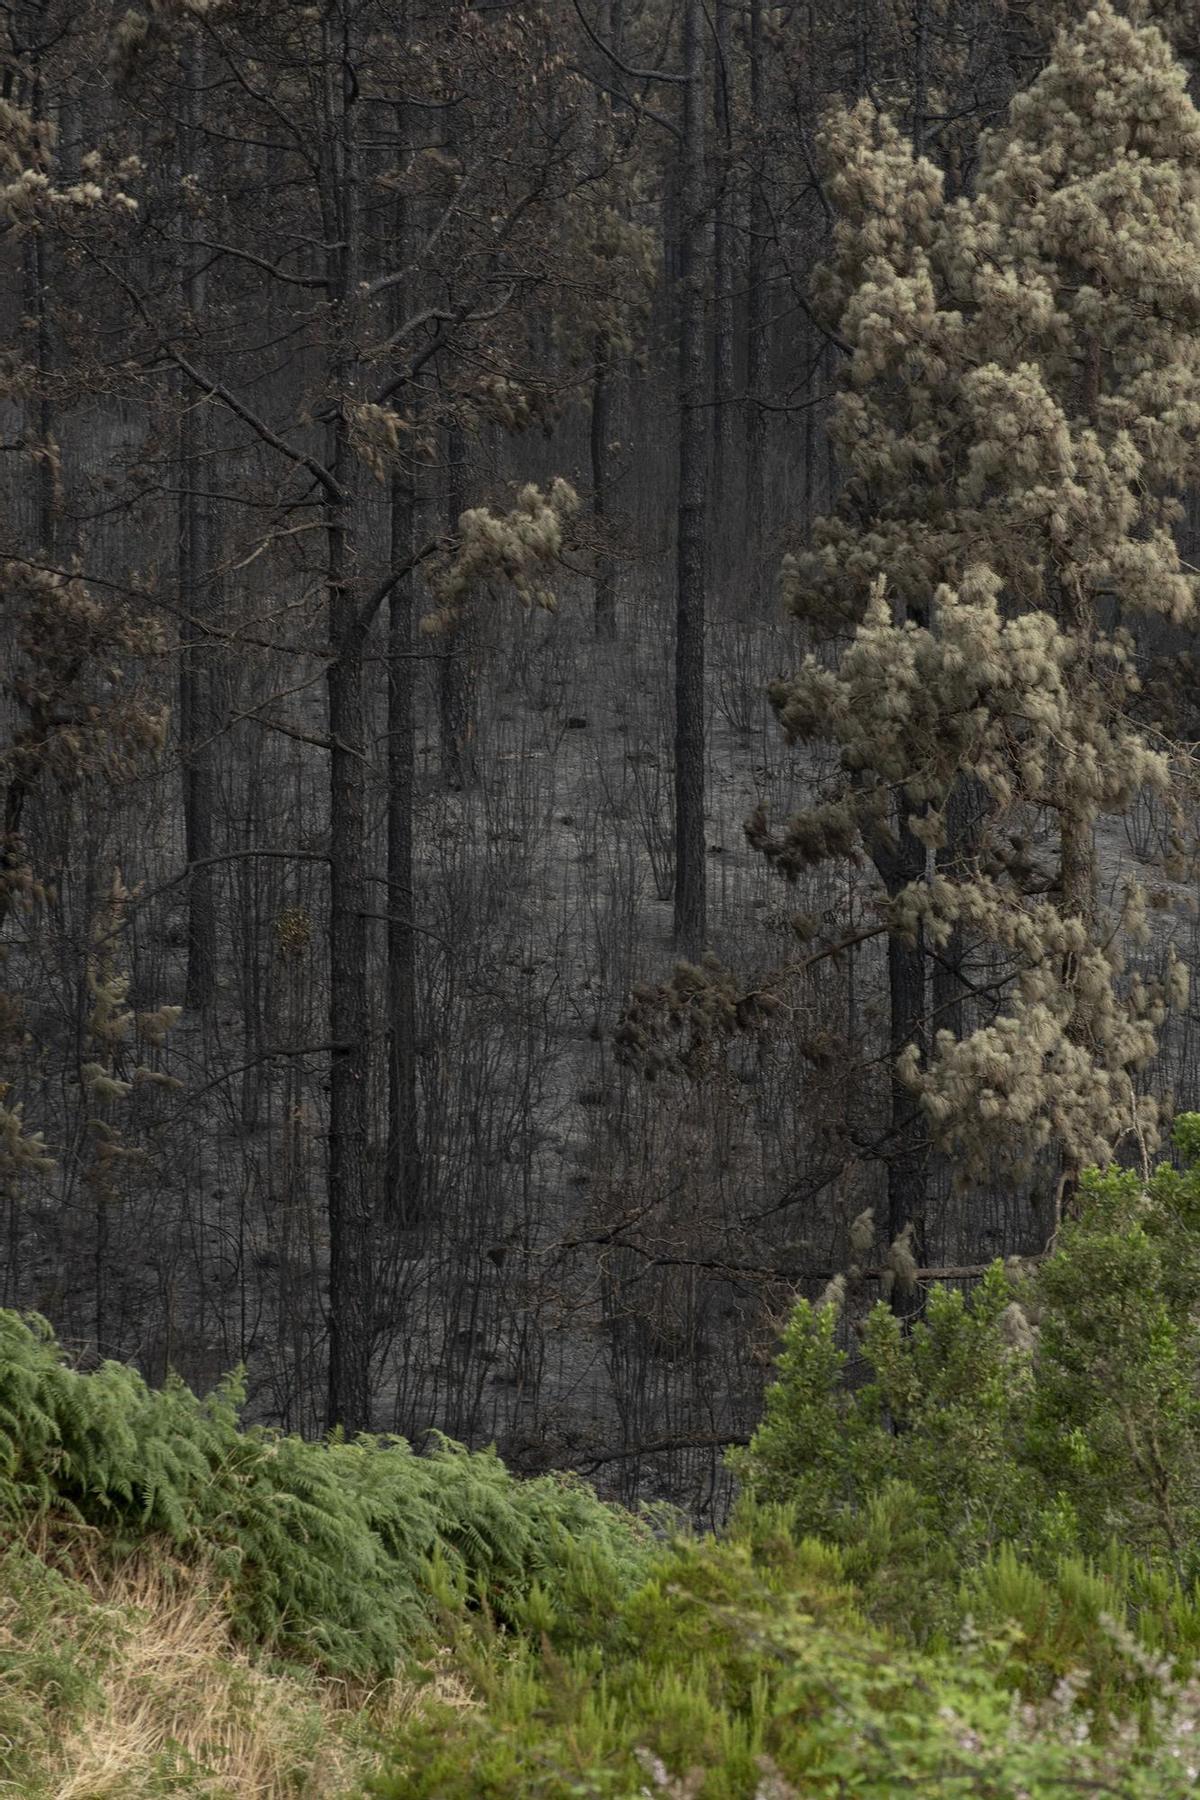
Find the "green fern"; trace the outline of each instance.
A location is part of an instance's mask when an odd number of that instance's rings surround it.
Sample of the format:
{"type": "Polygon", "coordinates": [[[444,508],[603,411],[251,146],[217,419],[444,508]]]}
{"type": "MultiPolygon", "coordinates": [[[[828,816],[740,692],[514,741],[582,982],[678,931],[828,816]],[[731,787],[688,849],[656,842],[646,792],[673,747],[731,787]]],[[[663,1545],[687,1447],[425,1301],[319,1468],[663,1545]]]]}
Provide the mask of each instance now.
{"type": "Polygon", "coordinates": [[[176,1379],[155,1391],[131,1368],[110,1362],[87,1374],[66,1367],[46,1321],[0,1311],[0,1515],[13,1523],[50,1513],[100,1527],[119,1551],[153,1535],[211,1559],[229,1585],[233,1617],[248,1640],[318,1661],[334,1670],[373,1677],[392,1668],[399,1652],[427,1634],[445,1601],[447,1568],[460,1607],[473,1595],[501,1619],[515,1619],[536,1584],[552,1606],[599,1605],[635,1584],[650,1549],[650,1531],[579,1485],[552,1479],[516,1481],[493,1452],[473,1453],[440,1438],[429,1456],[417,1456],[401,1438],[318,1444],[239,1423],[240,1377],[201,1400],[176,1379]]]}

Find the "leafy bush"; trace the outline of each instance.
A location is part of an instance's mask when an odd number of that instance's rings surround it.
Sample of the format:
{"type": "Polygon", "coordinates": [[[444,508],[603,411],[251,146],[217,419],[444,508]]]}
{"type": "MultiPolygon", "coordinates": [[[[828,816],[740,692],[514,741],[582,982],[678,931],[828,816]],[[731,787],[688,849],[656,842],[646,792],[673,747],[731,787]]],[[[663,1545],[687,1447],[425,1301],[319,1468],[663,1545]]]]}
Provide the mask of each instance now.
{"type": "MultiPolygon", "coordinates": [[[[850,1551],[852,1573],[867,1584],[880,1559],[926,1584],[954,1582],[1011,1542],[1045,1572],[1064,1557],[1102,1558],[1114,1542],[1172,1575],[1190,1597],[1200,1566],[1200,1115],[1187,1115],[1176,1130],[1186,1169],[1160,1168],[1148,1182],[1123,1171],[1092,1172],[1083,1180],[1079,1217],[1064,1224],[1054,1252],[1032,1272],[996,1263],[970,1297],[935,1286],[922,1319],[907,1332],[882,1303],[866,1319],[861,1343],[873,1379],[853,1392],[845,1386],[835,1334],[839,1293],[823,1306],[799,1301],[789,1321],[764,1417],[749,1446],[730,1458],[750,1495],[793,1504],[801,1530],[823,1532],[850,1551]]],[[[921,1606],[926,1631],[933,1614],[921,1606]]]]}
{"type": "Polygon", "coordinates": [[[19,1528],[38,1515],[62,1516],[103,1528],[113,1549],[127,1549],[156,1534],[205,1557],[229,1587],[233,1621],[248,1640],[318,1661],[330,1669],[369,1677],[390,1671],[398,1654],[427,1633],[440,1605],[487,1603],[500,1617],[515,1616],[531,1595],[542,1591],[579,1613],[606,1616],[616,1598],[638,1580],[651,1544],[648,1530],[567,1476],[516,1481],[493,1453],[472,1454],[442,1439],[431,1455],[419,1456],[400,1438],[316,1444],[239,1424],[236,1383],[200,1400],[178,1381],[156,1392],[128,1367],[109,1362],[88,1375],[67,1368],[46,1324],[0,1311],[0,1515],[19,1528]]]}
{"type": "Polygon", "coordinates": [[[660,1794],[679,1800],[814,1800],[820,1796],[883,1800],[908,1792],[932,1800],[970,1794],[988,1800],[1058,1800],[1067,1791],[1112,1791],[1132,1800],[1166,1800],[1194,1792],[1195,1772],[1184,1753],[1200,1720],[1200,1691],[1175,1686],[1159,1671],[1151,1730],[1111,1728],[1097,1740],[1069,1679],[1040,1704],[1016,1704],[1003,1675],[1010,1644],[1004,1638],[976,1640],[949,1653],[915,1652],[864,1625],[842,1575],[838,1552],[779,1530],[787,1516],[760,1512],[734,1541],[680,1544],[663,1556],[624,1614],[622,1638],[602,1658],[583,1644],[556,1654],[524,1637],[512,1643],[481,1621],[457,1655],[473,1671],[479,1706],[426,1709],[395,1739],[371,1792],[385,1800],[577,1800],[660,1794]]]}
{"type": "Polygon", "coordinates": [[[1136,1175],[1112,1171],[1087,1182],[1083,1217],[1064,1228],[1057,1253],[1042,1266],[1033,1285],[1034,1316],[1039,1327],[1029,1441],[1030,1458],[1045,1482],[1062,1492],[1073,1510],[1081,1546],[1097,1552],[1112,1538],[1171,1567],[1189,1584],[1200,1574],[1200,1165],[1200,1115],[1186,1115],[1176,1137],[1189,1161],[1183,1172],[1163,1166],[1145,1186],[1136,1175]]]}

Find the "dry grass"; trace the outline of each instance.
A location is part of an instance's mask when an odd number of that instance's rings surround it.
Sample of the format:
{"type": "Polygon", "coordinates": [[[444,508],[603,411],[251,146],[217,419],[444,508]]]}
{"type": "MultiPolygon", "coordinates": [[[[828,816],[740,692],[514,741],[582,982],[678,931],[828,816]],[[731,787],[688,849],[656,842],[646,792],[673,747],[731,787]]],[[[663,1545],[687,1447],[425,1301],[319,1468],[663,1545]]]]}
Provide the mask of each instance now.
{"type": "Polygon", "coordinates": [[[66,1575],[28,1545],[16,1546],[0,1563],[0,1792],[29,1800],[146,1800],[169,1794],[236,1800],[326,1800],[360,1791],[378,1738],[431,1699],[472,1703],[449,1662],[435,1664],[425,1684],[398,1679],[373,1690],[357,1689],[304,1670],[270,1668],[253,1660],[234,1640],[219,1590],[201,1574],[158,1556],[141,1555],[107,1571],[95,1564],[84,1540],[76,1540],[66,1575]]]}

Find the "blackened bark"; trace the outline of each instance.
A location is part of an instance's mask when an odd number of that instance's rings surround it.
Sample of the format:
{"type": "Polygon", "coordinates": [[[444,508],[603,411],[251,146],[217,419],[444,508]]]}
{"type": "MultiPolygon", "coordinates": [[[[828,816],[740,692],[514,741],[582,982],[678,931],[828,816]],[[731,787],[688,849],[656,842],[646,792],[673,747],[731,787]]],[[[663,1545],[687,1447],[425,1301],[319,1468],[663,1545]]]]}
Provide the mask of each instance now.
{"type": "MultiPolygon", "coordinates": [[[[33,410],[37,443],[41,452],[33,462],[34,489],[33,500],[35,540],[39,556],[46,562],[54,562],[57,546],[57,514],[51,445],[53,421],[50,394],[53,361],[48,304],[47,248],[41,232],[32,232],[22,246],[23,299],[26,318],[34,321],[34,349],[37,378],[33,410]]],[[[23,861],[21,827],[30,786],[24,774],[16,772],[6,784],[4,792],[3,825],[0,834],[0,929],[5,923],[15,898],[17,875],[23,861]]],[[[40,79],[35,76],[28,101],[34,118],[42,117],[42,95],[40,79]]],[[[31,701],[31,714],[36,715],[37,699],[31,701]]]]}
{"type": "MultiPolygon", "coordinates": [[[[475,755],[475,623],[468,602],[466,607],[439,637],[438,686],[439,749],[443,778],[449,787],[460,790],[473,785],[478,777],[475,755]]],[[[464,434],[459,426],[453,424],[446,433],[446,521],[449,532],[455,532],[466,503],[466,450],[464,434]]]]}
{"type": "MultiPolygon", "coordinates": [[[[328,1193],[330,1252],[328,1426],[340,1425],[350,1432],[367,1429],[370,1421],[369,1363],[373,1332],[372,1209],[367,1173],[369,1033],[366,924],[363,664],[351,620],[354,599],[346,525],[336,513],[328,525],[330,646],[332,654],[327,677],[331,750],[330,1026],[331,1038],[328,1193]]],[[[346,464],[338,457],[334,469],[344,476],[346,464]]]]}
{"type": "MultiPolygon", "coordinates": [[[[912,945],[893,934],[888,939],[890,1102],[891,1111],[887,1169],[887,1239],[891,1245],[911,1226],[911,1251],[919,1267],[927,1263],[926,1205],[928,1192],[930,1151],[928,1131],[917,1099],[895,1072],[899,1055],[914,1043],[923,1056],[928,1048],[925,991],[926,959],[923,933],[919,930],[912,945]]],[[[901,821],[895,847],[874,846],[872,856],[889,898],[894,899],[906,886],[925,877],[927,854],[925,845],[901,821]]],[[[902,1317],[911,1316],[921,1308],[920,1292],[903,1292],[898,1284],[893,1291],[893,1310],[902,1317]]]]}
{"type": "Polygon", "coordinates": [[[681,193],[681,261],[678,374],[679,469],[675,668],[675,846],[674,933],[677,944],[688,956],[697,954],[706,937],[705,790],[705,671],[707,428],[705,413],[705,219],[703,0],[687,0],[684,16],[684,124],[681,193]]]}
{"type": "MultiPolygon", "coordinates": [[[[975,777],[967,775],[955,782],[945,808],[946,843],[935,853],[938,872],[951,879],[961,878],[967,873],[978,845],[980,817],[985,798],[981,785],[975,777]]],[[[967,1025],[965,1002],[971,990],[962,970],[968,946],[962,926],[956,922],[952,927],[948,940],[937,952],[933,962],[932,983],[933,1031],[948,1030],[956,1039],[963,1036],[967,1025]]]]}
{"type": "Polygon", "coordinates": [[[606,346],[598,346],[592,386],[589,439],[592,491],[592,509],[599,539],[594,584],[594,623],[596,636],[607,639],[614,637],[616,629],[614,564],[608,551],[610,468],[609,440],[611,429],[612,389],[613,377],[610,356],[606,346]]]}
{"type": "MultiPolygon", "coordinates": [[[[1060,855],[1061,913],[1064,918],[1077,918],[1083,920],[1090,941],[1094,941],[1097,898],[1097,862],[1093,819],[1089,815],[1074,817],[1060,813],[1060,855]]],[[[1073,1213],[1082,1166],[1080,1160],[1064,1150],[1056,1203],[1056,1221],[1073,1213]]],[[[1068,1037],[1075,1044],[1087,1044],[1091,1022],[1076,989],[1076,999],[1067,1030],[1068,1037]]],[[[1065,987],[1074,988],[1076,980],[1075,957],[1069,954],[1064,960],[1062,974],[1065,987]]]]}
{"type": "MultiPolygon", "coordinates": [[[[422,1178],[418,1110],[416,1040],[417,1032],[414,855],[415,743],[414,583],[410,573],[393,587],[388,604],[387,721],[387,929],[386,940],[388,1087],[388,1120],[383,1207],[386,1219],[402,1229],[415,1225],[421,1217],[422,1178]]],[[[411,560],[417,501],[414,473],[404,470],[393,473],[390,494],[389,538],[391,567],[396,570],[411,560]]],[[[393,230],[397,254],[406,262],[410,252],[411,207],[403,195],[397,197],[393,230]]],[[[408,282],[399,283],[392,301],[397,326],[406,317],[411,297],[408,282]]],[[[398,139],[405,144],[408,134],[407,108],[398,106],[396,116],[398,139]]]]}
{"type": "MultiPolygon", "coordinates": [[[[364,645],[358,614],[360,599],[353,532],[357,474],[344,403],[331,423],[331,469],[342,498],[326,503],[327,591],[330,660],[327,675],[330,740],[330,1019],[331,1037],[328,1192],[330,1250],[328,1424],[356,1433],[370,1425],[370,1364],[374,1332],[373,1205],[368,1173],[370,1014],[367,967],[366,748],[364,645]]],[[[331,44],[326,66],[339,71],[340,82],[330,84],[324,202],[333,287],[333,391],[341,396],[354,393],[351,309],[358,289],[360,211],[352,48],[345,25],[336,51],[331,44]]]]}
{"type": "MultiPolygon", "coordinates": [[[[389,1124],[385,1172],[385,1207],[388,1217],[403,1228],[417,1223],[421,1215],[421,1169],[417,1093],[416,933],[414,927],[413,819],[415,759],[413,627],[413,583],[410,575],[394,587],[389,602],[388,657],[387,955],[389,1124]]],[[[391,499],[391,552],[393,568],[399,566],[411,552],[414,516],[413,493],[406,477],[399,475],[393,479],[391,499]]]]}
{"type": "MultiPolygon", "coordinates": [[[[184,397],[179,436],[180,478],[178,566],[180,605],[179,724],[185,854],[188,865],[186,1007],[203,1012],[212,1005],[216,991],[217,950],[214,885],[215,753],[216,708],[213,702],[212,652],[202,624],[209,607],[215,533],[206,488],[213,485],[207,470],[208,402],[189,394],[184,397]]],[[[184,110],[179,132],[181,174],[197,175],[196,91],[200,76],[199,51],[190,44],[183,54],[184,110]]],[[[194,330],[202,326],[206,297],[204,252],[185,250],[181,281],[182,299],[194,330]]]]}
{"type": "Polygon", "coordinates": [[[716,56],[714,60],[714,114],[717,137],[716,157],[717,185],[714,232],[713,427],[713,462],[714,482],[712,500],[714,541],[720,544],[729,514],[727,489],[733,462],[732,437],[736,380],[734,355],[735,335],[734,279],[736,194],[732,150],[733,8],[729,0],[716,0],[716,56]]]}
{"type": "MultiPolygon", "coordinates": [[[[1073,812],[1064,807],[1059,812],[1061,916],[1083,920],[1088,942],[1094,942],[1098,896],[1098,871],[1094,815],[1085,807],[1073,812]]],[[[1059,609],[1079,647],[1079,676],[1085,683],[1090,675],[1096,624],[1093,608],[1081,589],[1064,583],[1059,586],[1059,609]]],[[[1098,337],[1088,342],[1081,372],[1084,409],[1094,428],[1098,421],[1102,389],[1102,350],[1098,337]]],[[[1077,987],[1076,959],[1068,954],[1062,969],[1063,984],[1076,993],[1067,1033],[1073,1044],[1087,1046],[1092,1022],[1077,987]]],[[[1082,1166],[1079,1158],[1064,1150],[1056,1207],[1056,1221],[1072,1214],[1082,1166]]]]}
{"type": "Polygon", "coordinates": [[[913,69],[913,104],[911,137],[914,154],[919,157],[924,154],[927,125],[928,54],[928,0],[916,0],[914,16],[913,69]]]}
{"type": "MultiPolygon", "coordinates": [[[[765,413],[761,405],[765,385],[767,314],[766,274],[769,221],[764,184],[763,158],[756,143],[752,159],[750,179],[746,330],[747,334],[746,487],[747,524],[756,542],[761,542],[764,519],[763,465],[764,461],[765,413]]],[[[751,130],[761,130],[765,97],[764,38],[764,0],[750,0],[749,33],[751,130]]]]}
{"type": "MultiPolygon", "coordinates": [[[[598,543],[593,592],[593,618],[596,637],[610,640],[616,632],[614,563],[609,551],[611,465],[610,448],[615,374],[610,347],[598,338],[595,349],[590,408],[589,435],[593,516],[597,530],[598,543]]],[[[598,36],[619,56],[621,52],[621,12],[612,0],[605,0],[597,12],[596,28],[598,36]]]]}

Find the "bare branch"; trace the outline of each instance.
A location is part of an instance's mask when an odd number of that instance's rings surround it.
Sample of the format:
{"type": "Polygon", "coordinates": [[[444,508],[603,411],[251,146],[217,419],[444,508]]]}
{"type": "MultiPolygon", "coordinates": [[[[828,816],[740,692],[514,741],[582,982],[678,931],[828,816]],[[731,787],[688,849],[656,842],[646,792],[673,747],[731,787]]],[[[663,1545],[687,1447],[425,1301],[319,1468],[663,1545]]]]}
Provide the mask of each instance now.
{"type": "Polygon", "coordinates": [[[347,495],[332,473],[316,458],[290,445],[222,383],[202,373],[173,345],[165,343],[162,348],[179,369],[204,392],[218,399],[264,442],[312,474],[334,505],[345,505],[347,495]]]}
{"type": "Polygon", "coordinates": [[[245,262],[267,273],[274,279],[290,285],[306,288],[328,289],[331,284],[325,276],[306,276],[290,274],[268,260],[241,248],[205,238],[188,239],[189,245],[208,249],[219,255],[245,262]]]}
{"type": "Polygon", "coordinates": [[[610,63],[632,80],[652,81],[681,86],[687,85],[688,77],[681,73],[663,70],[651,70],[634,68],[625,63],[616,53],[599,38],[585,16],[579,0],[573,0],[574,9],[587,36],[592,43],[610,63]]]}

